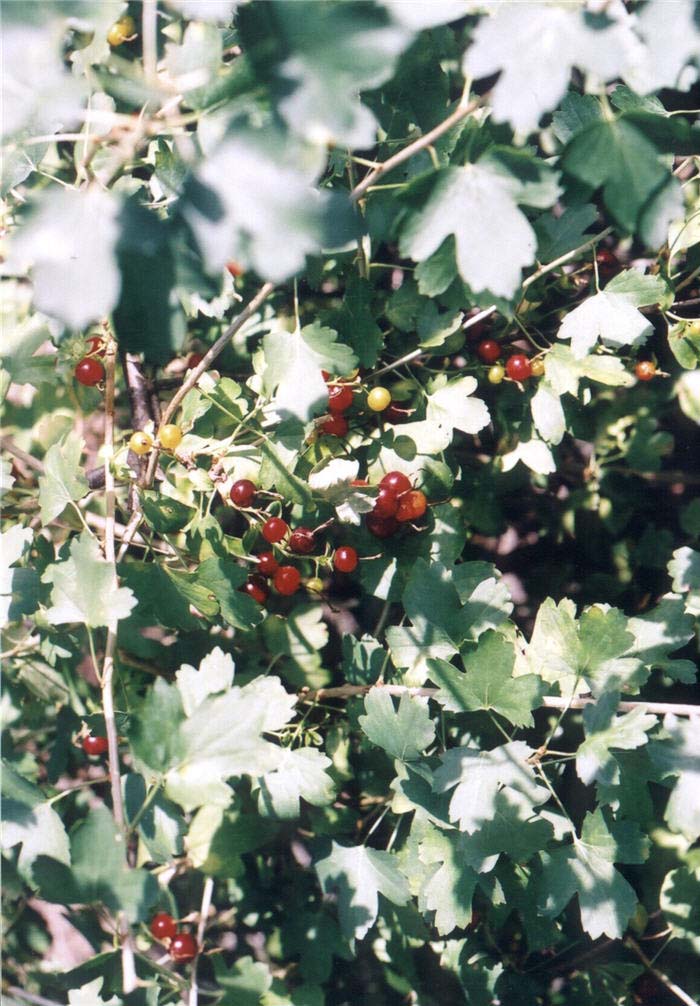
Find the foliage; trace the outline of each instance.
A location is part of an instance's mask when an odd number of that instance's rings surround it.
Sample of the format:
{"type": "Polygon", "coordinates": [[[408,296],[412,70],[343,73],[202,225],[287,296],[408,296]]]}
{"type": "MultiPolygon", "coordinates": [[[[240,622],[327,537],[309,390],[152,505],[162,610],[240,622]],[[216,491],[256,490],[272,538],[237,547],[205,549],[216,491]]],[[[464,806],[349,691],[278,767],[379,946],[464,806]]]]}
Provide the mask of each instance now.
{"type": "Polygon", "coordinates": [[[700,11],[691,0],[621,4],[479,4],[464,0],[142,0],[55,0],[5,10],[3,213],[4,354],[0,373],[6,431],[3,465],[3,848],[8,1002],[47,1001],[92,1006],[387,1004],[660,1004],[675,982],[689,1001],[700,989],[689,962],[698,948],[699,730],[695,691],[700,585],[697,428],[700,421],[700,131],[696,121],[700,11]],[[181,959],[148,928],[158,912],[199,943],[194,960],[181,959]]]}

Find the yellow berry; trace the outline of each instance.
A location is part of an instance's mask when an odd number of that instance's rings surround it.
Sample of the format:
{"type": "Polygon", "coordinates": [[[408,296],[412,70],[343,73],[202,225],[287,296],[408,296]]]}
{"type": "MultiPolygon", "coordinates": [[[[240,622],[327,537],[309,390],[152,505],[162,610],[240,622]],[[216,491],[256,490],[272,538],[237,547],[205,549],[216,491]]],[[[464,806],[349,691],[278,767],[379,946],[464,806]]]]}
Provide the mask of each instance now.
{"type": "Polygon", "coordinates": [[[534,377],[539,377],[543,375],[545,371],[545,366],[543,358],[537,358],[532,360],[530,365],[531,375],[534,377]]]}
{"type": "Polygon", "coordinates": [[[309,579],[306,583],[306,587],[309,592],[320,594],[323,590],[323,583],[321,579],[317,577],[314,577],[309,579]]]}
{"type": "Polygon", "coordinates": [[[129,449],[134,453],[138,455],[144,455],[150,452],[153,446],[153,437],[144,431],[135,431],[132,435],[129,441],[129,449]]]}
{"type": "Polygon", "coordinates": [[[500,364],[494,364],[489,370],[487,376],[490,383],[495,384],[499,384],[504,380],[505,374],[505,368],[500,364]]]}
{"type": "Polygon", "coordinates": [[[391,402],[391,393],[384,387],[379,386],[374,388],[368,393],[367,400],[368,408],[373,411],[378,412],[384,411],[388,407],[391,402]]]}
{"type": "Polygon", "coordinates": [[[132,17],[128,15],[121,18],[114,23],[109,30],[107,37],[108,43],[113,47],[118,47],[135,34],[135,23],[132,17]]]}
{"type": "Polygon", "coordinates": [[[181,429],[176,424],[167,424],[159,428],[158,439],[161,446],[167,450],[175,450],[179,445],[183,436],[181,429]]]}

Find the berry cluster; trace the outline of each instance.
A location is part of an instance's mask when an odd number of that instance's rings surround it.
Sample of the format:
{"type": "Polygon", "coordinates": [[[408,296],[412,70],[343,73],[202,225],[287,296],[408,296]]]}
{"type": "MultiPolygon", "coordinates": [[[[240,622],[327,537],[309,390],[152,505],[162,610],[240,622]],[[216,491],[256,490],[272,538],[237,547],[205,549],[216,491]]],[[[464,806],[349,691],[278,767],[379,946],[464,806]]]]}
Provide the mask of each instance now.
{"type": "MultiPolygon", "coordinates": [[[[323,370],[323,376],[327,383],[328,392],[327,415],[320,423],[318,428],[323,434],[332,435],[341,438],[347,435],[349,427],[348,419],[345,414],[351,407],[354,401],[353,387],[348,382],[355,379],[356,373],[344,380],[338,381],[331,380],[329,373],[323,370]]],[[[371,412],[382,413],[389,409],[392,404],[391,394],[388,389],[382,386],[375,386],[367,392],[366,405],[371,412]]]]}
{"type": "MultiPolygon", "coordinates": [[[[157,438],[160,449],[171,451],[175,450],[179,445],[183,436],[181,428],[174,424],[165,424],[159,428],[157,438]]],[[[135,431],[128,442],[129,450],[140,456],[147,454],[154,448],[154,440],[151,434],[146,431],[135,431]]]]}
{"type": "Polygon", "coordinates": [[[391,471],[381,479],[373,510],[365,518],[367,528],[375,537],[384,538],[392,536],[398,529],[401,524],[413,523],[425,514],[427,507],[427,498],[421,490],[414,489],[408,477],[403,472],[391,471]]]}
{"type": "Polygon", "coordinates": [[[176,921],[168,912],[158,912],[151,920],[149,929],[152,935],[157,940],[166,944],[170,955],[174,961],[184,963],[190,962],[197,956],[199,949],[193,936],[188,932],[178,932],[176,921]]]}

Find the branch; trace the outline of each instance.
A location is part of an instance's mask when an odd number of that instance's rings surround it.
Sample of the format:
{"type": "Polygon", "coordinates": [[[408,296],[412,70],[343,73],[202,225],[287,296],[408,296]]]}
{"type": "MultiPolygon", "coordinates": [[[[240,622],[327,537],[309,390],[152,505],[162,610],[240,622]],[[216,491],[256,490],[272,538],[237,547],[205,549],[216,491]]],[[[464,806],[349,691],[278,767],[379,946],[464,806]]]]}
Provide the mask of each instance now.
{"type": "MultiPolygon", "coordinates": [[[[305,688],[298,693],[298,701],[322,701],[328,699],[345,699],[368,694],[374,688],[380,688],[388,694],[398,696],[405,695],[434,698],[442,689],[430,687],[413,687],[401,685],[348,685],[312,690],[305,688]]],[[[640,701],[623,701],[618,703],[618,709],[622,711],[631,711],[640,707],[653,714],[662,715],[670,713],[680,716],[689,716],[700,715],[700,704],[685,704],[648,702],[640,701]]],[[[580,709],[597,702],[594,697],[582,697],[567,699],[557,696],[543,696],[540,707],[558,709],[572,708],[580,709]]]]}
{"type": "Polygon", "coordinates": [[[613,231],[613,227],[609,227],[586,240],[583,244],[568,252],[539,269],[530,276],[525,279],[522,285],[522,290],[526,289],[544,275],[550,272],[574,258],[591,245],[595,244],[604,238],[613,231]]]}
{"type": "Polygon", "coordinates": [[[198,995],[197,966],[203,943],[206,924],[211,904],[214,884],[212,876],[207,876],[204,883],[200,909],[196,936],[197,952],[197,956],[192,964],[192,970],[188,1006],[198,1006],[198,995]]]}
{"type": "Polygon", "coordinates": [[[631,936],[628,936],[624,942],[627,947],[632,950],[642,963],[646,969],[651,974],[686,1006],[699,1006],[698,1002],[681,988],[671,981],[671,979],[663,972],[657,969],[631,936]]]}
{"type": "Polygon", "coordinates": [[[484,99],[478,98],[467,104],[460,103],[456,109],[442,122],[369,172],[361,182],[353,188],[350,194],[350,199],[355,202],[359,200],[372,185],[381,177],[391,171],[402,163],[430,145],[464,118],[468,116],[480,106],[484,99]]]}

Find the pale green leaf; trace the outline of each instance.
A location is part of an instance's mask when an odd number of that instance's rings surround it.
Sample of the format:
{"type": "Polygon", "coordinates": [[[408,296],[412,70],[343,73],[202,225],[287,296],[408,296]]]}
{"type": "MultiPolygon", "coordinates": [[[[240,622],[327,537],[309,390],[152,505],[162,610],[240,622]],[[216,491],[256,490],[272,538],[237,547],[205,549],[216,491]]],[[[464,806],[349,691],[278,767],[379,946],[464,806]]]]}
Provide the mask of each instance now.
{"type": "Polygon", "coordinates": [[[471,375],[451,381],[429,396],[426,409],[426,419],[450,430],[457,429],[469,434],[476,434],[490,422],[490,414],[484,402],[479,399],[470,397],[477,388],[477,381],[471,375]]]}
{"type": "Polygon", "coordinates": [[[99,977],[77,989],[68,990],[68,998],[69,1006],[121,1006],[122,1000],[113,995],[109,1000],[103,999],[99,994],[103,985],[103,978],[99,977]]]}
{"type": "Polygon", "coordinates": [[[207,697],[231,689],[234,676],[234,664],[230,654],[225,654],[219,647],[215,647],[210,653],[203,658],[198,669],[184,664],[176,673],[177,686],[181,696],[183,708],[186,716],[191,716],[194,711],[207,697]]]}
{"type": "Polygon", "coordinates": [[[361,515],[372,510],[374,501],[372,497],[352,486],[352,482],[358,478],[359,461],[335,458],[328,461],[324,461],[311,472],[308,478],[308,483],[313,492],[335,508],[337,518],[342,523],[347,523],[359,526],[361,522],[361,515]]]}
{"type": "Polygon", "coordinates": [[[119,587],[115,566],[102,557],[97,540],[86,530],[80,535],[72,540],[70,548],[70,557],[65,561],[48,566],[42,578],[43,582],[52,584],[51,598],[52,606],[46,612],[47,619],[54,624],[81,622],[91,628],[106,627],[115,632],[119,620],[127,617],[136,605],[136,599],[129,588],[119,587]]]}
{"type": "Polygon", "coordinates": [[[674,551],[672,560],[668,564],[669,575],[673,578],[672,587],[675,592],[687,594],[686,603],[686,609],[691,615],[700,616],[700,553],[686,546],[674,551]]]}
{"type": "Polygon", "coordinates": [[[39,478],[39,499],[42,523],[46,525],[59,516],[69,504],[82,498],[88,491],[88,484],[81,467],[80,461],[84,443],[81,437],[70,431],[63,440],[49,448],[44,459],[44,472],[39,478]]]}
{"type": "Polygon", "coordinates": [[[588,786],[595,781],[607,786],[619,782],[619,767],[612,750],[632,750],[647,743],[647,732],[656,726],[656,717],[645,713],[643,705],[619,717],[615,715],[619,701],[619,694],[615,692],[605,692],[595,705],[589,705],[583,711],[583,720],[586,737],[577,750],[576,769],[580,779],[588,786]]]}
{"type": "Polygon", "coordinates": [[[424,911],[435,912],[435,927],[441,936],[447,935],[458,927],[462,928],[470,924],[472,913],[472,901],[478,880],[478,873],[465,859],[462,840],[464,836],[451,832],[443,832],[431,827],[419,847],[420,861],[432,867],[419,892],[419,907],[424,911]]]}
{"type": "Polygon", "coordinates": [[[674,299],[673,290],[668,283],[661,275],[645,274],[636,269],[628,269],[620,272],[609,281],[604,289],[606,293],[624,294],[630,302],[636,307],[659,305],[664,308],[670,307],[674,299]]]}
{"type": "Polygon", "coordinates": [[[396,710],[391,696],[379,687],[370,690],[364,701],[366,715],[359,717],[360,726],[370,741],[385,750],[391,757],[406,761],[418,758],[434,739],[435,728],[430,716],[427,700],[403,694],[400,699],[398,710],[396,710]]]}
{"type": "Polygon", "coordinates": [[[695,864],[685,864],[667,874],[661,888],[659,903],[664,915],[665,921],[672,927],[674,940],[687,941],[696,954],[700,954],[700,864],[696,858],[695,864]]]}
{"type": "Polygon", "coordinates": [[[700,802],[698,798],[700,783],[700,718],[696,716],[689,719],[681,719],[670,713],[665,716],[663,726],[669,738],[650,744],[650,753],[654,764],[668,776],[677,777],[665,810],[664,818],[672,830],[680,832],[691,842],[695,842],[700,834],[700,802]]]}
{"type": "Polygon", "coordinates": [[[4,627],[7,623],[16,617],[13,608],[14,595],[20,594],[27,585],[27,579],[25,575],[29,573],[36,577],[33,571],[12,568],[15,562],[19,560],[29,544],[33,541],[34,536],[31,528],[22,528],[19,524],[7,528],[4,532],[0,532],[0,627],[4,627]]]}
{"type": "Polygon", "coordinates": [[[270,395],[274,392],[273,407],[282,418],[294,417],[304,422],[313,414],[324,410],[327,402],[327,387],[320,371],[324,369],[346,373],[352,369],[357,361],[353,352],[347,347],[336,343],[336,334],[332,329],[324,328],[314,324],[306,327],[300,331],[290,332],[283,330],[272,331],[265,336],[263,342],[266,366],[263,376],[264,385],[270,395]]]}
{"type": "Polygon", "coordinates": [[[553,444],[560,444],[566,429],[566,420],[559,396],[548,383],[545,381],[540,383],[537,390],[530,403],[533,420],[537,431],[546,442],[553,444]]]}
{"type": "Polygon", "coordinates": [[[608,347],[616,349],[626,346],[636,347],[643,343],[652,332],[653,327],[646,317],[637,310],[632,299],[627,294],[602,292],[589,298],[566,315],[558,331],[558,338],[565,340],[570,340],[572,352],[575,359],[581,360],[593,349],[599,339],[608,347]]]}
{"type": "Polygon", "coordinates": [[[519,443],[515,449],[500,458],[502,470],[507,472],[513,469],[517,463],[521,461],[533,471],[539,474],[552,474],[557,468],[550,448],[541,440],[534,438],[526,442],[519,443]]]}
{"type": "Polygon", "coordinates": [[[257,780],[259,788],[258,805],[260,813],[264,815],[272,813],[276,817],[289,819],[298,817],[300,812],[300,797],[312,805],[322,807],[332,802],[335,789],[333,781],[327,773],[332,764],[330,759],[314,748],[303,748],[299,749],[281,748],[275,768],[257,780]]]}
{"type": "Polygon", "coordinates": [[[32,865],[38,856],[45,855],[65,864],[70,864],[69,841],[62,820],[45,799],[42,792],[8,765],[3,763],[2,770],[3,817],[2,832],[2,848],[7,850],[21,843],[17,864],[18,872],[30,883],[32,878],[32,865]]]}

